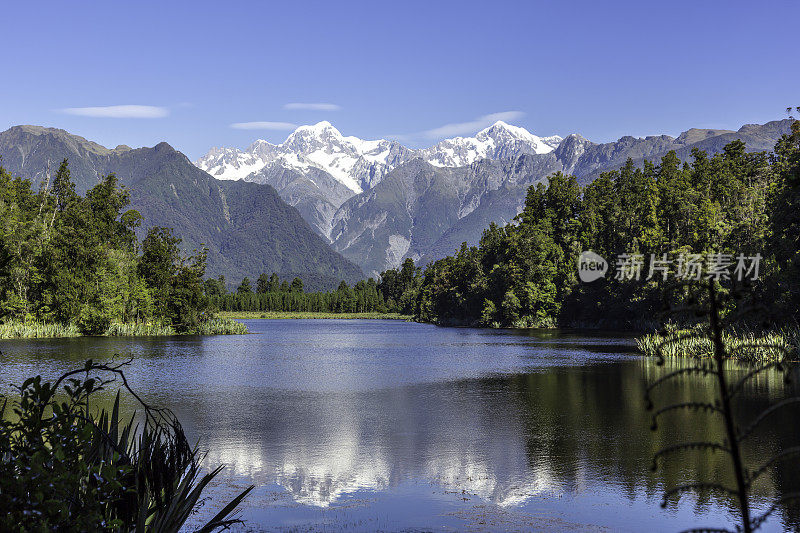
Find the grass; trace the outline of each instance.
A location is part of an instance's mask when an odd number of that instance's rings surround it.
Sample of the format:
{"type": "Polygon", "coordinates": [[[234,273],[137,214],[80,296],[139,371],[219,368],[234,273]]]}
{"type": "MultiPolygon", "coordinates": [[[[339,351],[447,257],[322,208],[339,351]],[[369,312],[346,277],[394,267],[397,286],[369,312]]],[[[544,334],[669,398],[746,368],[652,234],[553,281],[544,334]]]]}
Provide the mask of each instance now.
{"type": "Polygon", "coordinates": [[[224,311],[217,313],[220,317],[232,319],[377,319],[410,320],[414,318],[410,315],[405,315],[397,313],[380,313],[376,312],[356,313],[305,312],[247,311],[224,311]]]}
{"type": "Polygon", "coordinates": [[[225,317],[218,317],[202,322],[193,333],[199,335],[232,335],[247,334],[249,331],[245,325],[231,318],[225,317]]]}
{"type": "MultiPolygon", "coordinates": [[[[746,361],[766,362],[780,360],[785,356],[790,360],[800,360],[800,328],[791,328],[767,332],[740,331],[723,332],[723,342],[727,352],[733,358],[746,361]]],[[[708,334],[700,328],[681,329],[669,324],[664,332],[648,334],[637,339],[637,346],[642,353],[649,356],[662,355],[666,357],[692,357],[707,358],[713,356],[713,344],[708,334]]]]}
{"type": "Polygon", "coordinates": [[[171,326],[158,323],[140,322],[134,323],[112,323],[104,335],[109,336],[167,336],[176,334],[175,330],[171,326]]]}
{"type": "Polygon", "coordinates": [[[44,323],[28,321],[29,322],[12,322],[0,324],[0,339],[29,338],[41,338],[74,337],[81,336],[79,329],[75,324],[64,325],[56,323],[44,323]]]}
{"type": "MultiPolygon", "coordinates": [[[[41,323],[40,322],[10,322],[0,324],[0,339],[45,338],[78,337],[83,336],[76,324],[41,323]]],[[[114,322],[109,327],[103,336],[165,336],[178,335],[171,325],[164,325],[158,322],[144,322],[124,323],[114,322]]],[[[188,333],[194,335],[229,335],[248,334],[248,329],[244,324],[228,317],[221,317],[208,320],[200,324],[195,330],[188,333]]]]}

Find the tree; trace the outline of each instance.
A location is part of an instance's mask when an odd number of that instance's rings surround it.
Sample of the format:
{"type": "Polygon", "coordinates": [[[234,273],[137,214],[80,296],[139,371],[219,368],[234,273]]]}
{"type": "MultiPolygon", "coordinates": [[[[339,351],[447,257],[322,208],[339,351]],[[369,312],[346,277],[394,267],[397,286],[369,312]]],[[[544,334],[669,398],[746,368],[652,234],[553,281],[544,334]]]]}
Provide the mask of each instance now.
{"type": "Polygon", "coordinates": [[[290,288],[290,292],[297,293],[302,293],[303,291],[303,284],[302,280],[298,277],[296,277],[292,280],[290,288]]]}
{"type": "Polygon", "coordinates": [[[411,258],[406,258],[399,269],[390,269],[381,273],[381,280],[377,285],[377,289],[390,310],[408,314],[412,314],[416,305],[417,295],[421,281],[421,269],[416,266],[411,258]]]}
{"type": "Polygon", "coordinates": [[[270,286],[269,282],[269,278],[266,273],[262,273],[257,280],[256,289],[256,293],[263,294],[269,292],[270,286]]]}
{"type": "Polygon", "coordinates": [[[771,218],[770,223],[771,232],[770,245],[775,254],[779,268],[771,275],[775,300],[779,303],[781,309],[788,309],[795,320],[800,319],[800,261],[800,121],[795,120],[792,124],[792,133],[779,141],[776,147],[773,167],[777,175],[777,182],[770,203],[771,218]]]}
{"type": "MultiPolygon", "coordinates": [[[[184,330],[191,329],[207,315],[206,293],[214,290],[211,284],[204,285],[202,279],[205,269],[206,250],[202,249],[182,258],[179,250],[180,240],[167,228],[151,228],[142,242],[140,257],[135,231],[142,223],[141,214],[134,210],[125,210],[129,203],[129,194],[113,174],[104,177],[82,197],[77,196],[66,159],[56,173],[52,188],[43,187],[34,194],[29,180],[12,177],[0,167],[0,297],[0,320],[33,320],[76,324],[85,334],[104,334],[112,322],[146,321],[154,318],[184,330]]],[[[224,281],[217,286],[219,294],[224,294],[224,281]]]]}
{"type": "Polygon", "coordinates": [[[222,298],[227,294],[227,290],[225,284],[225,278],[221,274],[217,279],[209,278],[204,281],[205,293],[210,298],[222,298]]]}
{"type": "Polygon", "coordinates": [[[170,228],[158,227],[152,227],[148,232],[142,243],[142,254],[138,268],[139,275],[145,280],[153,295],[155,309],[158,316],[165,317],[169,315],[169,307],[170,303],[173,277],[177,274],[180,258],[179,246],[181,239],[175,236],[170,228]]]}
{"type": "Polygon", "coordinates": [[[241,283],[237,288],[237,294],[252,294],[252,289],[250,281],[248,277],[244,277],[241,283]]]}
{"type": "Polygon", "coordinates": [[[732,142],[712,158],[698,149],[692,152],[693,161],[682,163],[674,151],[665,155],[658,166],[645,160],[638,168],[630,159],[618,170],[606,172],[581,190],[574,177],[555,172],[548,182],[529,187],[523,208],[514,223],[502,227],[491,223],[476,247],[463,246],[456,254],[427,265],[417,290],[409,290],[398,268],[383,272],[379,287],[392,308],[400,307],[396,299],[415,293],[415,310],[419,319],[439,323],[536,326],[607,321],[624,327],[656,315],[665,304],[678,305],[689,295],[657,276],[648,281],[646,268],[638,280],[618,280],[609,275],[602,283],[578,284],[576,277],[576,260],[581,250],[594,250],[614,265],[614,258],[622,253],[639,254],[648,263],[652,254],[699,254],[712,251],[734,257],[739,253],[768,255],[765,262],[772,271],[772,286],[758,285],[786,320],[798,314],[800,294],[796,280],[800,278],[800,184],[800,126],[793,125],[793,133],[779,142],[772,160],[764,154],[747,153],[743,142],[732,142]]]}
{"type": "Polygon", "coordinates": [[[269,287],[268,292],[280,292],[280,282],[279,278],[277,274],[273,272],[270,277],[269,282],[269,287]]]}
{"type": "Polygon", "coordinates": [[[56,200],[55,207],[58,212],[63,212],[69,203],[73,201],[78,197],[75,191],[75,185],[71,180],[71,175],[68,166],[68,160],[64,159],[55,175],[52,190],[56,200]]]}
{"type": "Polygon", "coordinates": [[[205,274],[207,255],[207,249],[203,248],[194,252],[191,256],[180,258],[175,274],[171,281],[171,296],[168,308],[167,317],[178,332],[186,332],[193,331],[207,316],[209,305],[209,301],[203,289],[203,278],[205,274]]]}

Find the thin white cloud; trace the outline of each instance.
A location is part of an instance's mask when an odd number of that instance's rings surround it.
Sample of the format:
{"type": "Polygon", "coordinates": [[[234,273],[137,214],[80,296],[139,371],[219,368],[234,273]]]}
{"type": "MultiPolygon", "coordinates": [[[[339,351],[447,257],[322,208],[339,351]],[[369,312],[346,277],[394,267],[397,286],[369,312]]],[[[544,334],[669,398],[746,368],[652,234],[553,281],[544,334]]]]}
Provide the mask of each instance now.
{"type": "Polygon", "coordinates": [[[443,138],[471,134],[487,127],[498,121],[512,121],[517,120],[524,116],[524,113],[520,111],[506,111],[485,115],[468,122],[456,123],[448,124],[429,130],[423,132],[423,136],[433,139],[443,138]]]}
{"type": "Polygon", "coordinates": [[[293,123],[283,122],[259,121],[255,121],[253,122],[248,122],[234,123],[230,125],[231,128],[245,130],[294,130],[299,126],[293,123]]]}
{"type": "Polygon", "coordinates": [[[63,113],[74,115],[99,118],[162,118],[169,115],[169,110],[164,107],[141,105],[116,105],[114,106],[78,107],[61,109],[63,113]]]}
{"type": "Polygon", "coordinates": [[[341,109],[341,106],[331,103],[288,103],[283,106],[284,109],[289,110],[299,110],[322,111],[337,111],[341,109]]]}
{"type": "Polygon", "coordinates": [[[401,142],[410,141],[414,139],[415,135],[413,134],[401,134],[387,133],[389,134],[379,135],[378,138],[396,141],[401,142]]]}

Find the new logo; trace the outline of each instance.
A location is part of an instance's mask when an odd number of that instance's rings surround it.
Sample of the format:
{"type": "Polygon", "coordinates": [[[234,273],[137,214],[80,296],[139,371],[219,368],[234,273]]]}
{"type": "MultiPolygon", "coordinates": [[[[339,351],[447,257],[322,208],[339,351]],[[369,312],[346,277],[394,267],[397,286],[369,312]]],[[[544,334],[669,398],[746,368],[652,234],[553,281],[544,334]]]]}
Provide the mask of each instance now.
{"type": "Polygon", "coordinates": [[[581,253],[578,259],[578,274],[581,281],[587,283],[594,281],[605,276],[608,270],[608,264],[604,258],[589,250],[581,253]]]}

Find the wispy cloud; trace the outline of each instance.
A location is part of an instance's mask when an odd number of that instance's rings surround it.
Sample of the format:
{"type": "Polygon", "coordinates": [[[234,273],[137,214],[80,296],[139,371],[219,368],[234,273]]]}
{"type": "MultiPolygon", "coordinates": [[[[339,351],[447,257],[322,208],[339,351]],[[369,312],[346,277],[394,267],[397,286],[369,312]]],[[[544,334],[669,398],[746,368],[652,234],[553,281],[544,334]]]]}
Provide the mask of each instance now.
{"type": "Polygon", "coordinates": [[[293,123],[283,122],[259,121],[255,121],[253,122],[248,122],[234,123],[230,125],[231,128],[243,130],[294,130],[299,126],[293,123]]]}
{"type": "Polygon", "coordinates": [[[288,103],[283,106],[284,109],[289,110],[299,110],[322,111],[337,111],[341,109],[341,106],[331,103],[288,103]]]}
{"type": "Polygon", "coordinates": [[[414,134],[404,134],[386,133],[388,134],[379,135],[378,138],[397,141],[398,142],[403,142],[410,141],[414,140],[415,136],[414,134]]]}
{"type": "Polygon", "coordinates": [[[60,110],[64,113],[74,115],[99,118],[162,118],[169,115],[169,110],[163,107],[144,105],[117,105],[113,106],[81,107],[67,108],[60,110]]]}
{"type": "Polygon", "coordinates": [[[498,121],[512,121],[517,120],[524,116],[524,113],[520,111],[504,111],[490,114],[479,117],[471,121],[466,122],[446,124],[442,126],[422,132],[423,136],[428,138],[435,139],[470,134],[487,127],[498,121]]]}

